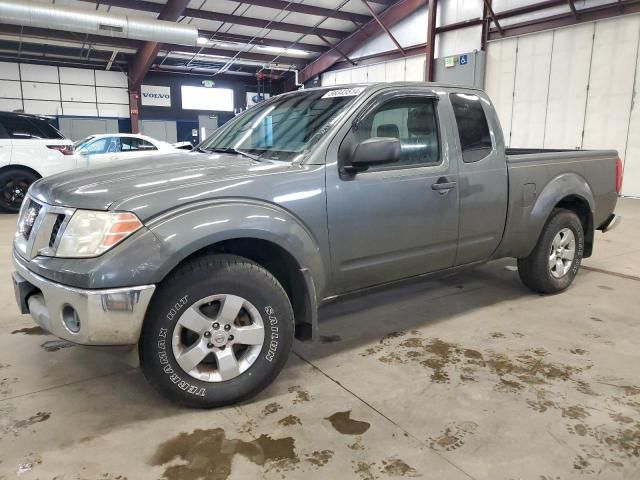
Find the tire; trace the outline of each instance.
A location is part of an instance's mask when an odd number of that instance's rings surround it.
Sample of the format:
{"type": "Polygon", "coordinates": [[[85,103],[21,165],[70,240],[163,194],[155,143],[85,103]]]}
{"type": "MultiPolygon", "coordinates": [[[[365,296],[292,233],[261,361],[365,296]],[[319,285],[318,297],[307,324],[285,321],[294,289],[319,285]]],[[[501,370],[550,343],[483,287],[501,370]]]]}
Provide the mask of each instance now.
{"type": "Polygon", "coordinates": [[[36,174],[28,170],[19,168],[8,168],[0,173],[0,209],[5,212],[12,213],[17,213],[28,190],[32,183],[41,178],[36,174]]]}
{"type": "Polygon", "coordinates": [[[525,258],[518,259],[518,270],[520,278],[527,287],[536,292],[546,294],[558,293],[568,288],[574,280],[580,266],[584,252],[584,231],[581,221],[574,212],[564,209],[554,209],[542,231],[537,244],[529,256],[525,258]],[[571,257],[572,243],[573,245],[573,257],[571,257]],[[558,261],[560,256],[562,267],[558,261]]]}
{"type": "Polygon", "coordinates": [[[184,406],[200,408],[220,407],[249,399],[273,382],[286,363],[294,338],[294,316],[288,296],[273,275],[257,264],[245,258],[232,255],[208,255],[187,262],[163,281],[156,290],[144,323],[139,344],[139,350],[142,370],[149,383],[170,400],[184,406]],[[262,322],[264,335],[260,346],[260,322],[262,322]],[[204,359],[196,363],[204,355],[204,359]]]}

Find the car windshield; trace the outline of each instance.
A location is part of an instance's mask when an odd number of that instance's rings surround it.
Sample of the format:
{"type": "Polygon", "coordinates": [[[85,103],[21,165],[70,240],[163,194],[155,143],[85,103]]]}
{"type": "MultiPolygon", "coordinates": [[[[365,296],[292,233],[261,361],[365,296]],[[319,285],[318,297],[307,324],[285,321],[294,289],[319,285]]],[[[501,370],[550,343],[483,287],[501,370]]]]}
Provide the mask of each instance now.
{"type": "Polygon", "coordinates": [[[87,146],[88,143],[96,137],[92,136],[94,135],[87,137],[82,140],[79,141],[74,143],[74,150],[78,150],[82,149],[87,146]]]}
{"type": "Polygon", "coordinates": [[[356,88],[310,91],[284,96],[252,108],[234,121],[217,131],[198,146],[198,150],[211,151],[234,151],[256,159],[261,158],[270,160],[291,161],[302,158],[334,122],[347,104],[363,91],[363,87],[356,88]]]}

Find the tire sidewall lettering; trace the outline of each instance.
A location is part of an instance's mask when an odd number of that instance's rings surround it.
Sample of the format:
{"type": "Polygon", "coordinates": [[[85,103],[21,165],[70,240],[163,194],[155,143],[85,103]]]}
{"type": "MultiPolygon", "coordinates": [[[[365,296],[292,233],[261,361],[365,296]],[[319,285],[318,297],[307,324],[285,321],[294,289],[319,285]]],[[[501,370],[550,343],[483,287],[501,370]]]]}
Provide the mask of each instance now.
{"type": "Polygon", "coordinates": [[[264,357],[266,361],[271,362],[274,360],[279,346],[279,322],[275,310],[271,305],[267,305],[264,309],[267,316],[267,322],[265,322],[265,340],[266,351],[264,357]],[[266,337],[268,333],[269,338],[266,337]]]}
{"type": "MultiPolygon", "coordinates": [[[[181,377],[171,364],[167,347],[167,337],[171,342],[168,329],[161,326],[157,332],[156,344],[157,348],[157,357],[162,371],[169,379],[178,388],[186,393],[199,397],[206,397],[206,389],[197,385],[193,384],[181,377]]],[[[189,296],[185,295],[178,300],[169,310],[166,315],[167,320],[172,321],[180,310],[187,304],[189,296]]]]}

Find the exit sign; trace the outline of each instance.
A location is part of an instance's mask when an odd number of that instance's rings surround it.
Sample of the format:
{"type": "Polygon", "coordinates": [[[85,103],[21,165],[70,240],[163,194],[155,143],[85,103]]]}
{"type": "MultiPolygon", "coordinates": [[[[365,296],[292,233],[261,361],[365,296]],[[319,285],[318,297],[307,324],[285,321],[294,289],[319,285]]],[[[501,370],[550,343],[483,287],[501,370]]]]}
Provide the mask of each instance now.
{"type": "Polygon", "coordinates": [[[450,57],[446,57],[444,61],[445,67],[448,68],[454,67],[456,63],[456,57],[452,57],[454,56],[450,57]]]}

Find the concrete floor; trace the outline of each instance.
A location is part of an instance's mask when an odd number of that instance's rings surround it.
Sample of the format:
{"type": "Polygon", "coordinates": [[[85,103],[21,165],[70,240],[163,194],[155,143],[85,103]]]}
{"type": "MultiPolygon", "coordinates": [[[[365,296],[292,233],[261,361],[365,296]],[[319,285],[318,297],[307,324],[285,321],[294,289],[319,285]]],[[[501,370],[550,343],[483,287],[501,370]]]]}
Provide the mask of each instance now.
{"type": "Polygon", "coordinates": [[[297,345],[285,370],[271,387],[247,405],[209,411],[178,409],[160,398],[146,383],[141,374],[108,355],[59,342],[52,336],[33,333],[30,319],[17,313],[9,278],[9,252],[16,217],[0,216],[0,310],[5,313],[0,317],[0,479],[133,479],[362,478],[418,477],[432,479],[639,479],[640,471],[640,201],[622,200],[617,211],[625,217],[620,228],[604,236],[598,232],[594,258],[587,260],[572,288],[557,297],[531,294],[519,283],[513,260],[496,262],[468,273],[332,305],[321,312],[323,341],[316,345],[297,345]]]}

